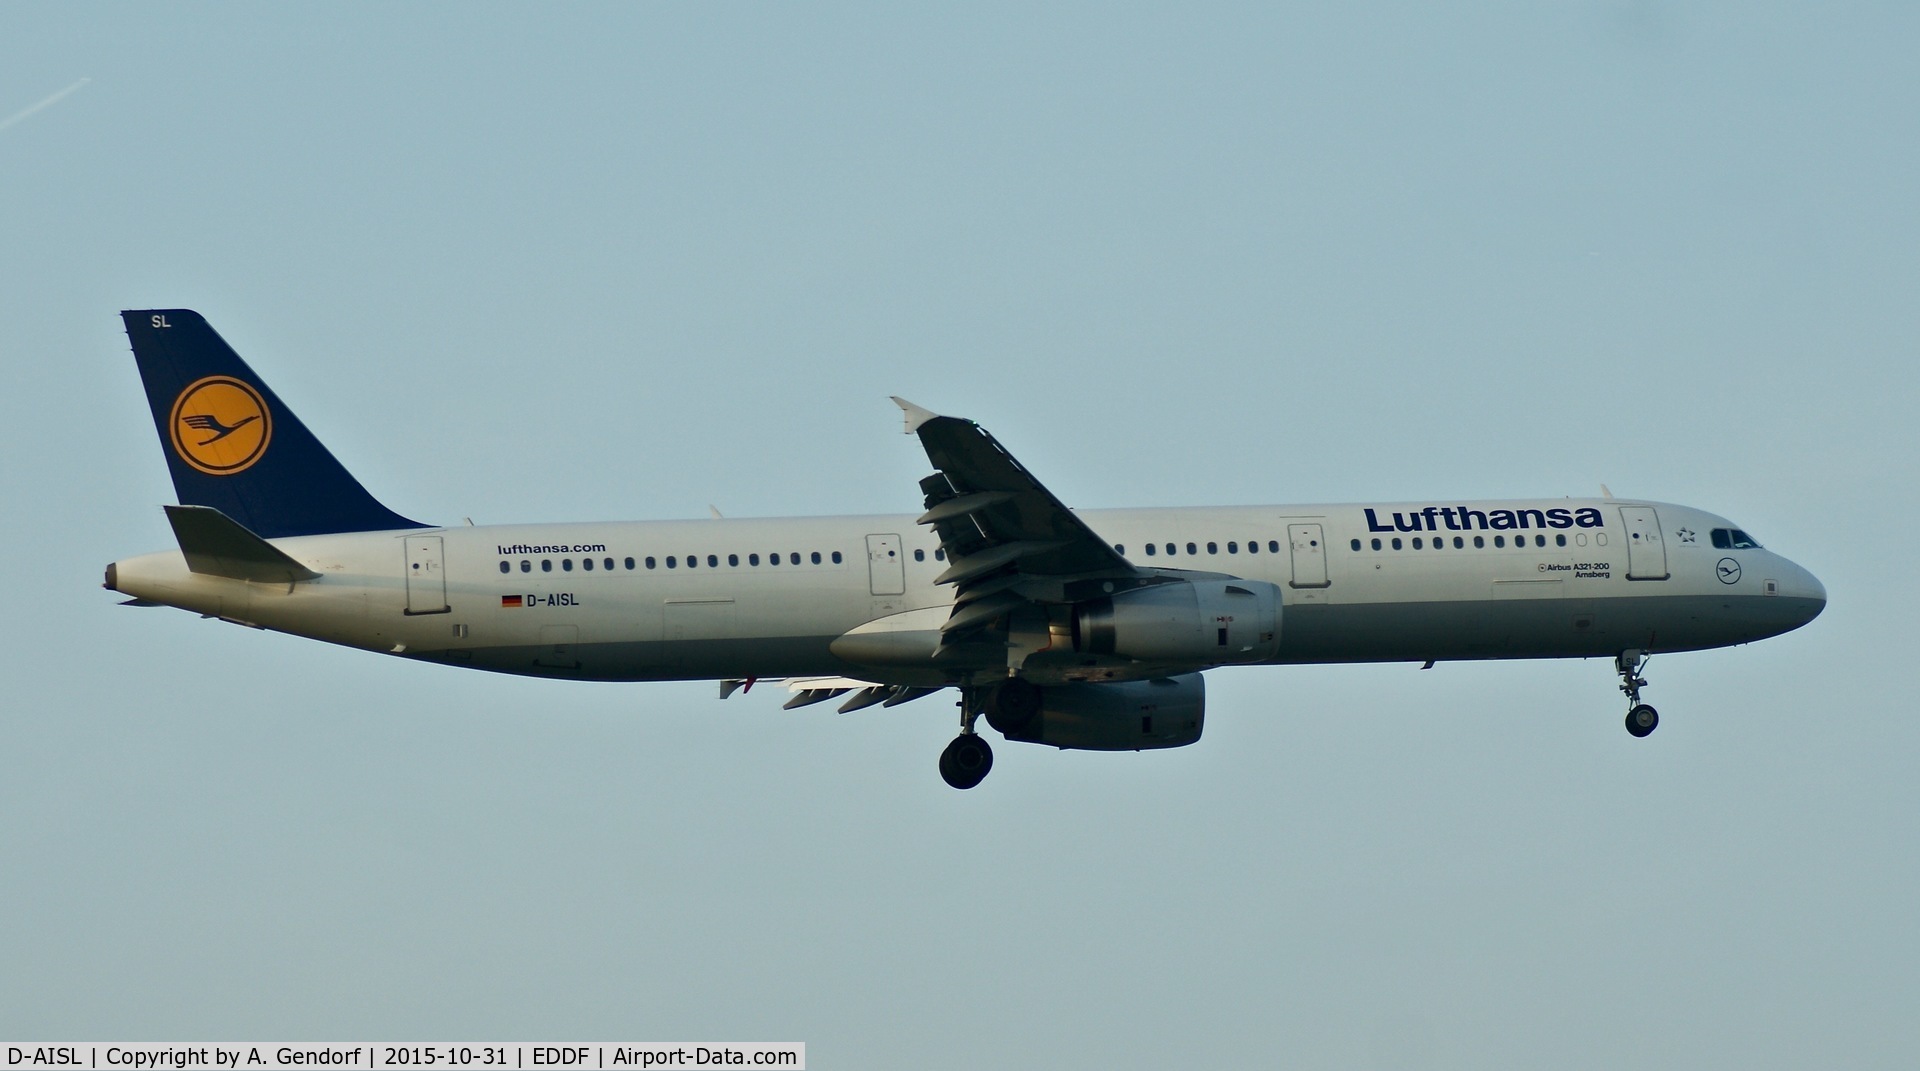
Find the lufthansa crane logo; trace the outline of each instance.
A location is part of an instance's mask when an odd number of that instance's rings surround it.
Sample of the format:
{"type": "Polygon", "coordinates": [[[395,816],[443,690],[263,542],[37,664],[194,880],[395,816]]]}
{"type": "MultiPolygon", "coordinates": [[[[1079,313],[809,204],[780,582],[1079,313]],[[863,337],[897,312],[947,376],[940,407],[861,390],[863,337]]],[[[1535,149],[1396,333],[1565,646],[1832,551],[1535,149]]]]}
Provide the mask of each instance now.
{"type": "Polygon", "coordinates": [[[255,464],[267,449],[272,433],[272,416],[260,393],[252,385],[228,376],[209,376],[196,381],[181,392],[172,409],[170,424],[171,441],[177,455],[194,469],[216,477],[238,474],[255,464]]]}

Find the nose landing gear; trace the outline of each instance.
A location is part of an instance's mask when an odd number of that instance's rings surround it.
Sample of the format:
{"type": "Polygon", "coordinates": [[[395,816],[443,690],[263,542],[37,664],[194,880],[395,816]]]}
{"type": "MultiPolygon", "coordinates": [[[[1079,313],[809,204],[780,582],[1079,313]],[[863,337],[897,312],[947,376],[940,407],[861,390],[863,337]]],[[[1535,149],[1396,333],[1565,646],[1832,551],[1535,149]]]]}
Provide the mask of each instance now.
{"type": "Polygon", "coordinates": [[[1658,727],[1659,717],[1655,708],[1640,701],[1640,690],[1649,685],[1641,674],[1650,658],[1650,653],[1636,649],[1621,652],[1616,658],[1616,670],[1623,680],[1620,687],[1632,706],[1625,719],[1627,731],[1636,738],[1645,738],[1658,727]]]}

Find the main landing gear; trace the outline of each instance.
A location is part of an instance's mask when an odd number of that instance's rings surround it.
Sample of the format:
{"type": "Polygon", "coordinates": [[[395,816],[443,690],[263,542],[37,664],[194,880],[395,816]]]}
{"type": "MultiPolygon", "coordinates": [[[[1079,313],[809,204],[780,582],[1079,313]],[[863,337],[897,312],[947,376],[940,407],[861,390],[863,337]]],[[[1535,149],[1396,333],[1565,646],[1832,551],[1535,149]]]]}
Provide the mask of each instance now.
{"type": "Polygon", "coordinates": [[[1651,655],[1643,650],[1626,650],[1616,656],[1616,670],[1622,679],[1620,688],[1632,705],[1625,719],[1626,730],[1635,738],[1645,738],[1658,727],[1659,717],[1654,707],[1640,701],[1640,690],[1649,684],[1641,675],[1651,655]]]}
{"type": "Polygon", "coordinates": [[[993,759],[992,750],[985,740],[969,728],[952,741],[943,751],[939,760],[940,773],[948,785],[956,789],[970,789],[980,783],[991,770],[993,759]]]}
{"type": "Polygon", "coordinates": [[[1039,713],[1042,697],[1039,687],[1021,678],[1009,678],[986,688],[962,688],[961,693],[961,733],[942,752],[939,762],[940,773],[947,784],[956,789],[969,789],[979,784],[991,770],[993,758],[990,746],[975,730],[975,723],[983,713],[998,730],[1006,732],[1022,727],[1039,713]]]}

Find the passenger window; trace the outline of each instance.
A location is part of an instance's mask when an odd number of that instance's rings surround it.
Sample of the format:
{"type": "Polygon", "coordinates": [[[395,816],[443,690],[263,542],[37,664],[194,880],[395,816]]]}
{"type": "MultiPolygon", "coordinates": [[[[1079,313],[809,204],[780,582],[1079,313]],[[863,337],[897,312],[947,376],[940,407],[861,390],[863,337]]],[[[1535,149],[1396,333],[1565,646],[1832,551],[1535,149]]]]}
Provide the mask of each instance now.
{"type": "MultiPolygon", "coordinates": [[[[632,571],[635,567],[635,559],[631,557],[627,557],[624,561],[624,566],[628,571],[632,571]]],[[[654,568],[654,563],[652,558],[647,558],[646,563],[648,568],[654,568]]]]}
{"type": "Polygon", "coordinates": [[[1269,540],[1267,546],[1268,550],[1273,553],[1278,553],[1280,549],[1277,540],[1269,540]]]}
{"type": "Polygon", "coordinates": [[[817,552],[811,552],[811,563],[816,565],[821,564],[822,560],[821,553],[817,552]]]}
{"type": "Polygon", "coordinates": [[[1115,553],[1124,556],[1125,552],[1123,544],[1115,544],[1114,547],[1115,553]]]}
{"type": "Polygon", "coordinates": [[[781,564],[782,558],[781,554],[776,552],[768,555],[768,563],[772,566],[777,566],[781,564]]]}
{"type": "Polygon", "coordinates": [[[1215,555],[1219,554],[1217,542],[1209,542],[1207,545],[1207,552],[1211,555],[1215,555]]]}
{"type": "Polygon", "coordinates": [[[1238,545],[1236,541],[1229,541],[1227,545],[1228,553],[1231,554],[1238,554],[1238,545]]]}
{"type": "MultiPolygon", "coordinates": [[[[605,570],[612,571],[615,567],[614,561],[611,557],[604,559],[603,565],[605,570]]],[[[632,559],[628,558],[626,563],[628,569],[632,569],[632,559]]]]}
{"type": "Polygon", "coordinates": [[[1544,534],[1539,534],[1534,537],[1536,547],[1544,547],[1546,544],[1546,540],[1544,534]]]}
{"type": "Polygon", "coordinates": [[[1494,546],[1497,548],[1505,548],[1505,540],[1503,535],[1496,535],[1494,538],[1494,546]]]}
{"type": "Polygon", "coordinates": [[[699,559],[697,555],[690,555],[685,558],[687,568],[697,568],[699,564],[699,559]]]}
{"type": "Polygon", "coordinates": [[[1186,545],[1186,553],[1192,556],[1198,553],[1196,544],[1193,542],[1188,542],[1186,545]]]}
{"type": "Polygon", "coordinates": [[[1402,549],[1402,540],[1398,537],[1394,537],[1391,542],[1392,549],[1397,551],[1402,549]]]}
{"type": "Polygon", "coordinates": [[[914,560],[917,562],[924,562],[925,558],[925,553],[924,549],[916,548],[914,552],[914,560]]]}
{"type": "Polygon", "coordinates": [[[527,573],[531,571],[531,562],[528,560],[522,560],[520,564],[520,571],[523,573],[527,573]]]}
{"type": "Polygon", "coordinates": [[[500,561],[500,571],[504,574],[510,572],[510,564],[506,561],[500,561]]]}
{"type": "Polygon", "coordinates": [[[1360,551],[1362,548],[1362,544],[1359,538],[1355,538],[1351,540],[1351,549],[1356,552],[1360,551]]]}
{"type": "MultiPolygon", "coordinates": [[[[711,568],[718,568],[718,556],[710,553],[707,557],[707,565],[711,568]]],[[[737,563],[737,556],[736,558],[736,565],[737,563]]]]}
{"type": "Polygon", "coordinates": [[[570,572],[573,570],[573,561],[569,558],[562,560],[562,567],[563,571],[570,572]]]}
{"type": "Polygon", "coordinates": [[[1155,556],[1157,553],[1157,546],[1151,543],[1145,544],[1145,549],[1147,556],[1155,556]]]}
{"type": "Polygon", "coordinates": [[[1411,541],[1412,549],[1418,550],[1423,549],[1422,537],[1413,537],[1411,541]]]}
{"type": "Polygon", "coordinates": [[[1567,545],[1567,540],[1565,534],[1557,534],[1555,538],[1557,545],[1563,547],[1567,545]]]}
{"type": "Polygon", "coordinates": [[[831,559],[834,564],[841,564],[843,560],[841,551],[835,551],[831,552],[831,559]]]}
{"type": "Polygon", "coordinates": [[[1258,554],[1260,550],[1260,544],[1256,541],[1250,541],[1247,545],[1247,550],[1249,554],[1258,554]]]}
{"type": "Polygon", "coordinates": [[[593,559],[587,558],[582,561],[582,568],[587,571],[592,571],[594,567],[594,563],[593,559]]]}
{"type": "Polygon", "coordinates": [[[652,555],[645,558],[644,563],[647,569],[652,570],[656,568],[656,560],[652,555]]]}
{"type": "Polygon", "coordinates": [[[934,555],[937,561],[942,561],[946,560],[946,556],[944,548],[937,548],[934,555]]]}
{"type": "Polygon", "coordinates": [[[666,566],[667,568],[672,569],[676,568],[676,560],[675,556],[667,556],[665,560],[666,566]]]}
{"type": "Polygon", "coordinates": [[[760,556],[756,553],[750,553],[748,557],[749,565],[757,567],[760,563],[760,556]]]}
{"type": "Polygon", "coordinates": [[[1485,544],[1484,537],[1477,535],[1474,538],[1474,546],[1477,548],[1484,548],[1485,544]]]}
{"type": "Polygon", "coordinates": [[[541,570],[544,572],[552,572],[552,563],[550,559],[543,559],[541,563],[541,570]]]}
{"type": "Polygon", "coordinates": [[[728,555],[728,562],[730,567],[737,567],[739,564],[739,557],[736,553],[728,555]]]}
{"type": "Polygon", "coordinates": [[[1377,537],[1372,537],[1370,546],[1373,551],[1380,551],[1382,548],[1382,541],[1377,537]]]}

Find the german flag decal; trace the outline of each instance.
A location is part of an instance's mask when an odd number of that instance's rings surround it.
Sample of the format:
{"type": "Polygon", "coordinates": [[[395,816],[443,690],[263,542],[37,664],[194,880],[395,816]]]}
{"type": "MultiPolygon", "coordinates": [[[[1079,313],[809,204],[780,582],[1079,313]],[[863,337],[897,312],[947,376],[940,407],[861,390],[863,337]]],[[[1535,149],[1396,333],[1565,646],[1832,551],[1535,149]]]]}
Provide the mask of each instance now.
{"type": "Polygon", "coordinates": [[[501,598],[501,606],[504,608],[523,608],[523,595],[503,595],[501,598]]]}

